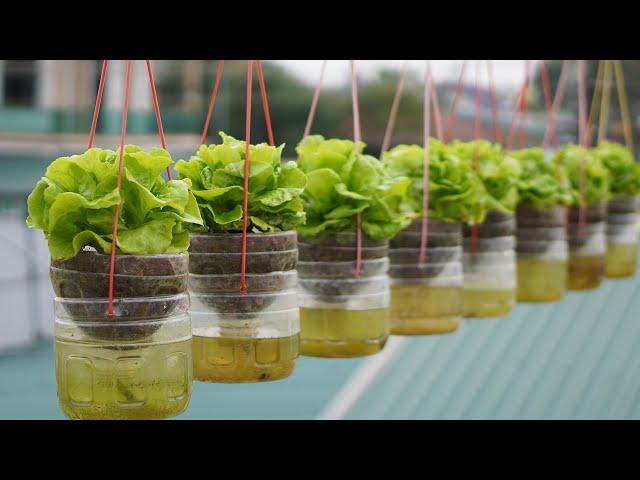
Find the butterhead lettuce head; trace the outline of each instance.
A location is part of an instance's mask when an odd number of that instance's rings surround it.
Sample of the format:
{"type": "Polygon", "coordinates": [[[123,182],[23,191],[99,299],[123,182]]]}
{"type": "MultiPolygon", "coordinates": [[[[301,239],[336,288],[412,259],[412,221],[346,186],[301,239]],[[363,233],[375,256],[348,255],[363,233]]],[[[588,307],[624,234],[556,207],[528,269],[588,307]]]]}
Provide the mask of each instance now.
{"type": "MultiPolygon", "coordinates": [[[[244,165],[246,143],[221,132],[222,144],[201,145],[198,152],[187,161],[179,160],[175,167],[181,178],[190,180],[195,198],[209,230],[215,232],[242,232],[243,223],[244,165]]],[[[307,182],[305,174],[299,169],[293,161],[281,164],[281,156],[284,144],[277,147],[263,143],[256,145],[250,145],[249,166],[248,223],[250,231],[259,232],[270,232],[294,229],[305,222],[305,214],[303,204],[300,197],[307,182]]]]}
{"type": "MultiPolygon", "coordinates": [[[[469,162],[464,161],[454,154],[448,146],[435,139],[429,139],[429,217],[446,221],[474,224],[483,222],[486,215],[488,199],[486,189],[469,162]]],[[[416,211],[422,214],[423,196],[424,148],[418,145],[398,145],[382,155],[382,162],[391,176],[408,177],[411,181],[409,192],[409,200],[416,211]]]]}
{"type": "Polygon", "coordinates": [[[185,252],[189,246],[189,230],[200,228],[203,223],[188,180],[165,181],[161,174],[172,162],[169,152],[156,148],[146,151],[137,146],[128,145],[124,148],[122,181],[120,193],[117,188],[119,152],[92,148],[82,154],[59,158],[51,163],[28,197],[28,227],[43,229],[53,260],[72,258],[86,246],[93,246],[99,253],[111,254],[112,234],[116,204],[121,204],[118,218],[117,253],[144,255],[185,252]]]}
{"type": "Polygon", "coordinates": [[[610,173],[604,165],[600,158],[584,148],[580,146],[569,144],[555,152],[553,159],[565,168],[569,180],[570,206],[580,206],[580,180],[581,162],[583,162],[585,177],[585,203],[589,204],[600,201],[607,200],[611,197],[610,192],[610,173]]]}
{"type": "Polygon", "coordinates": [[[636,195],[640,193],[640,165],[634,159],[631,151],[622,144],[603,141],[596,147],[591,149],[591,153],[600,160],[610,173],[610,189],[612,194],[617,195],[636,195]]]}
{"type": "Polygon", "coordinates": [[[356,231],[356,214],[361,213],[362,231],[369,237],[375,240],[389,239],[399,231],[407,227],[417,215],[408,195],[411,180],[406,177],[391,177],[376,158],[363,154],[364,144],[340,139],[326,139],[319,135],[312,135],[303,140],[297,147],[299,167],[307,174],[307,186],[302,196],[307,214],[307,223],[297,228],[300,234],[311,237],[327,232],[356,231]]]}
{"type": "Polygon", "coordinates": [[[488,210],[506,213],[514,213],[518,200],[518,183],[521,172],[521,166],[517,160],[504,152],[500,145],[492,143],[486,140],[480,140],[465,142],[455,140],[449,145],[453,154],[473,166],[477,154],[477,172],[488,193],[488,210]]]}
{"type": "Polygon", "coordinates": [[[569,205],[571,198],[568,179],[563,165],[557,163],[540,148],[527,148],[510,151],[509,155],[519,161],[522,170],[518,180],[519,205],[529,208],[544,209],[559,205],[569,205]]]}

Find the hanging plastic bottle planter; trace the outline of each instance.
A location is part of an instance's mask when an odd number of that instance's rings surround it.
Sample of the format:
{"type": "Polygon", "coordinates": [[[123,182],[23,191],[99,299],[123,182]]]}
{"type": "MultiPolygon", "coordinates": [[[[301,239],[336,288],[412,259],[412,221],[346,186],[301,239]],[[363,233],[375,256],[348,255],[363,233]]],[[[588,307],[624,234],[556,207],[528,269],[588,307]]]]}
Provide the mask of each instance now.
{"type": "Polygon", "coordinates": [[[420,239],[422,228],[422,221],[418,221],[398,234],[391,242],[390,256],[391,298],[390,316],[391,320],[391,332],[396,335],[419,335],[447,333],[457,330],[463,311],[462,240],[461,224],[457,222],[448,222],[431,218],[428,220],[429,244],[423,265],[416,260],[420,254],[420,239]]]}
{"type": "Polygon", "coordinates": [[[515,243],[515,219],[513,214],[517,200],[517,183],[520,172],[520,167],[516,159],[504,154],[500,146],[482,140],[466,143],[454,141],[451,145],[452,151],[470,164],[475,161],[477,165],[476,171],[486,190],[488,211],[483,223],[464,227],[464,253],[463,257],[464,277],[464,314],[469,317],[496,317],[505,315],[510,312],[515,303],[516,289],[515,243]]]}
{"type": "Polygon", "coordinates": [[[315,237],[299,236],[300,261],[298,265],[301,332],[301,351],[303,355],[326,357],[350,357],[374,354],[383,349],[389,334],[389,317],[388,240],[374,240],[363,234],[361,245],[360,275],[356,277],[356,267],[353,260],[358,250],[357,233],[348,231],[321,234],[315,237]]]}
{"type": "Polygon", "coordinates": [[[568,246],[565,231],[566,208],[561,206],[553,206],[545,208],[536,208],[519,206],[517,212],[517,227],[516,231],[517,249],[517,280],[518,284],[517,297],[518,302],[549,302],[561,300],[564,296],[567,286],[567,276],[568,246]]]}
{"type": "Polygon", "coordinates": [[[638,237],[638,196],[640,192],[640,166],[635,160],[631,118],[629,110],[622,65],[620,60],[599,60],[596,82],[587,132],[591,131],[591,125],[599,110],[598,145],[590,150],[591,154],[599,159],[610,174],[610,189],[612,197],[608,205],[607,226],[607,249],[605,261],[605,276],[613,278],[629,277],[635,274],[637,259],[638,237]],[[617,92],[624,135],[625,145],[607,141],[609,109],[612,84],[615,83],[617,92]],[[615,72],[615,82],[611,80],[615,72]]]}
{"type": "Polygon", "coordinates": [[[607,201],[591,203],[584,209],[585,221],[580,220],[583,214],[581,207],[574,207],[570,208],[569,239],[570,252],[568,285],[570,290],[588,290],[597,288],[603,280],[606,249],[606,231],[607,201]]]}
{"type": "Polygon", "coordinates": [[[499,317],[508,314],[515,304],[516,290],[515,241],[515,220],[513,215],[490,211],[482,224],[475,226],[477,234],[473,233],[474,227],[464,227],[464,255],[463,259],[464,273],[464,312],[466,317],[499,317]]]}
{"type": "Polygon", "coordinates": [[[194,333],[193,345],[195,378],[201,381],[224,382],[255,382],[281,379],[291,375],[299,353],[299,322],[296,273],[297,249],[295,232],[252,233],[247,236],[247,253],[246,294],[239,292],[241,234],[225,233],[193,234],[191,240],[189,286],[194,333]]]}
{"type": "Polygon", "coordinates": [[[61,410],[70,419],[157,419],[175,416],[186,408],[191,395],[191,325],[188,314],[187,275],[188,258],[186,253],[170,255],[117,255],[116,264],[114,312],[112,317],[105,316],[108,306],[108,273],[95,273],[108,271],[110,256],[84,250],[70,260],[53,260],[50,271],[55,297],[55,344],[57,389],[61,410]]]}
{"type": "MultiPolygon", "coordinates": [[[[555,131],[555,111],[558,104],[552,102],[547,68],[544,59],[540,65],[540,70],[547,115],[547,129],[542,148],[524,148],[510,151],[509,155],[518,160],[522,169],[518,182],[518,204],[516,212],[517,298],[518,302],[549,302],[561,300],[566,292],[568,252],[567,231],[567,206],[570,202],[567,179],[563,167],[554,162],[544,151],[548,141],[557,142],[555,131]]],[[[566,61],[562,68],[561,81],[558,86],[563,83],[566,72],[566,61]]]]}
{"type": "Polygon", "coordinates": [[[607,247],[605,263],[605,276],[612,278],[630,277],[636,274],[637,262],[638,240],[638,196],[624,195],[617,195],[608,203],[607,228],[607,247]]]}
{"type": "Polygon", "coordinates": [[[257,64],[270,144],[250,145],[251,92],[253,60],[248,62],[246,141],[240,141],[221,132],[222,144],[204,145],[223,66],[221,60],[199,151],[186,162],[181,160],[175,165],[180,178],[189,178],[206,226],[206,232],[192,234],[189,255],[189,287],[193,325],[193,361],[195,379],[207,382],[239,383],[278,380],[291,375],[299,354],[299,319],[296,265],[298,254],[295,228],[306,219],[300,195],[306,184],[306,177],[293,162],[281,163],[281,156],[284,145],[274,147],[261,65],[257,64]]]}
{"type": "Polygon", "coordinates": [[[145,150],[125,143],[132,61],[127,61],[120,150],[116,152],[92,147],[108,62],[104,61],[88,149],[84,154],[59,158],[52,163],[29,197],[29,226],[45,231],[52,257],[50,275],[55,295],[55,344],[57,389],[60,406],[66,416],[73,419],[157,419],[175,416],[186,408],[191,394],[191,325],[187,310],[188,230],[202,226],[202,220],[187,182],[170,179],[170,156],[166,149],[150,61],[147,65],[163,149],[145,150]],[[169,177],[167,182],[160,176],[165,168],[169,177]]]}
{"type": "Polygon", "coordinates": [[[391,178],[376,158],[362,153],[365,146],[361,139],[355,66],[350,60],[354,132],[355,141],[339,139],[325,139],[319,135],[309,135],[322,81],[324,66],[313,99],[303,138],[297,148],[299,166],[307,175],[307,186],[302,196],[307,216],[306,224],[298,227],[300,256],[298,265],[301,330],[301,354],[324,357],[354,357],[377,353],[385,346],[389,333],[389,315],[388,240],[412,222],[413,214],[403,209],[410,180],[391,178]]]}
{"type": "MultiPolygon", "coordinates": [[[[464,317],[497,317],[507,315],[515,305],[516,283],[515,250],[515,224],[514,213],[518,197],[517,184],[521,169],[517,160],[509,156],[499,144],[480,139],[480,129],[481,93],[480,88],[481,62],[477,60],[475,82],[475,107],[473,141],[469,142],[454,141],[449,144],[451,154],[473,168],[484,188],[482,203],[487,212],[482,223],[475,222],[463,228],[464,317]]],[[[495,141],[501,140],[493,82],[491,64],[487,63],[488,82],[491,94],[491,104],[495,141]]],[[[462,80],[465,69],[464,63],[447,125],[445,139],[450,139],[456,119],[456,107],[460,96],[462,80]]],[[[526,97],[527,71],[519,100],[526,97]]],[[[511,145],[512,131],[507,146],[511,145]]],[[[521,131],[521,142],[525,141],[521,131]]]]}
{"type": "MultiPolygon", "coordinates": [[[[430,192],[428,202],[427,229],[423,228],[424,218],[416,220],[411,226],[400,232],[391,241],[390,257],[391,297],[391,330],[393,334],[406,335],[418,335],[446,333],[457,330],[463,311],[462,222],[473,223],[482,221],[486,213],[486,205],[483,199],[486,193],[483,185],[469,163],[461,162],[451,154],[447,146],[432,138],[429,142],[428,180],[430,192]]],[[[423,216],[424,184],[423,179],[425,150],[421,147],[400,145],[383,154],[382,159],[386,169],[394,176],[406,176],[412,180],[409,197],[419,215],[423,216]]]]}
{"type": "MultiPolygon", "coordinates": [[[[606,222],[607,245],[605,263],[605,276],[613,278],[629,277],[635,274],[637,262],[638,238],[638,195],[640,191],[640,166],[634,159],[632,147],[631,133],[628,132],[627,147],[621,144],[608,142],[604,140],[600,141],[597,147],[590,150],[591,154],[600,160],[610,174],[610,188],[612,197],[608,205],[608,212],[606,222]]],[[[606,131],[602,131],[601,137],[605,139],[606,131]]],[[[624,129],[630,131],[630,126],[624,129]]]]}
{"type": "Polygon", "coordinates": [[[569,145],[557,151],[554,159],[566,169],[571,189],[571,206],[569,210],[569,244],[568,289],[573,290],[587,290],[597,288],[600,284],[604,275],[606,247],[606,234],[607,200],[609,196],[609,173],[600,160],[581,146],[569,145]]]}
{"type": "Polygon", "coordinates": [[[471,167],[450,156],[446,146],[438,140],[430,139],[432,110],[434,119],[436,135],[442,139],[442,124],[436,90],[429,63],[427,64],[424,81],[423,147],[416,145],[399,145],[388,151],[402,93],[407,66],[405,62],[395,93],[383,142],[381,159],[385,168],[392,177],[408,177],[411,181],[408,193],[408,202],[418,218],[408,227],[397,234],[390,243],[391,302],[390,306],[391,332],[397,335],[426,335],[452,332],[458,328],[463,306],[462,247],[461,221],[481,217],[483,212],[477,193],[483,189],[471,167]],[[432,188],[436,190],[435,196],[430,194],[432,188]]]}

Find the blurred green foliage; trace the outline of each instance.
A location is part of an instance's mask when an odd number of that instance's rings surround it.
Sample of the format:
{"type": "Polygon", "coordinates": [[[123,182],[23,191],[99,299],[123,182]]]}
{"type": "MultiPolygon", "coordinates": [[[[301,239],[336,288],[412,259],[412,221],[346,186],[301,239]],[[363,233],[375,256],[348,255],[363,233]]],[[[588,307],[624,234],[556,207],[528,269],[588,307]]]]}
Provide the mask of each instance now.
{"type": "MultiPolygon", "coordinates": [[[[262,62],[273,129],[276,143],[286,143],[284,157],[295,157],[295,148],[303,133],[315,86],[306,83],[280,65],[272,62],[262,62]]],[[[367,153],[378,156],[396,86],[399,78],[399,72],[392,70],[379,70],[373,78],[359,78],[358,91],[363,140],[367,145],[367,153]]],[[[238,138],[244,138],[245,120],[246,63],[238,61],[226,62],[216,104],[209,140],[221,129],[238,138]]],[[[311,133],[320,134],[328,138],[353,138],[351,97],[348,87],[338,88],[325,87],[321,92],[311,133]]],[[[405,83],[405,88],[397,121],[394,142],[420,142],[422,113],[421,80],[418,76],[408,74],[405,83]]],[[[258,81],[254,72],[252,118],[252,143],[266,141],[267,137],[258,81]]],[[[207,63],[202,95],[205,103],[202,107],[202,125],[214,82],[217,65],[216,61],[207,63]]]]}

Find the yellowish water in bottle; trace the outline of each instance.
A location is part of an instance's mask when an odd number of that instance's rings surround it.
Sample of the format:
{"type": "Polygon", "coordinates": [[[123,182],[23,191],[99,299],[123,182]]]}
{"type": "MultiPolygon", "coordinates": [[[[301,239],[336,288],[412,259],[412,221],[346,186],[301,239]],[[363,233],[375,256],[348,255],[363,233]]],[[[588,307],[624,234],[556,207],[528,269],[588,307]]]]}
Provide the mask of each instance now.
{"type": "Polygon", "coordinates": [[[604,275],[605,255],[577,255],[571,254],[569,258],[568,269],[568,289],[576,291],[595,289],[600,285],[604,275]]]}
{"type": "Polygon", "coordinates": [[[500,317],[508,314],[512,309],[515,303],[516,290],[471,290],[465,289],[463,293],[464,303],[464,316],[481,318],[500,317]]]}
{"type": "Polygon", "coordinates": [[[554,261],[526,258],[517,258],[517,279],[518,283],[517,298],[518,302],[551,302],[561,300],[565,293],[567,286],[567,261],[554,261]]]}
{"type": "Polygon", "coordinates": [[[613,278],[628,277],[635,275],[637,260],[637,252],[638,248],[637,244],[624,244],[608,243],[605,261],[605,276],[613,278]]]}
{"type": "Polygon", "coordinates": [[[356,357],[374,354],[383,349],[389,334],[389,310],[384,308],[360,310],[300,308],[301,336],[301,353],[308,356],[329,357],[356,357]]]}
{"type": "Polygon", "coordinates": [[[55,340],[57,390],[60,408],[68,418],[93,420],[108,419],[160,419],[172,417],[184,411],[190,400],[192,383],[191,339],[177,342],[160,343],[144,346],[121,346],[117,348],[55,340]]]}
{"type": "Polygon", "coordinates": [[[399,284],[391,286],[391,300],[390,307],[391,333],[397,335],[422,335],[448,333],[454,331],[458,328],[462,311],[462,287],[431,287],[419,284],[399,284]]]}
{"type": "Polygon", "coordinates": [[[194,334],[193,341],[194,379],[205,382],[236,383],[264,382],[282,379],[291,375],[299,354],[299,335],[277,338],[264,338],[232,336],[201,336],[194,334]]]}

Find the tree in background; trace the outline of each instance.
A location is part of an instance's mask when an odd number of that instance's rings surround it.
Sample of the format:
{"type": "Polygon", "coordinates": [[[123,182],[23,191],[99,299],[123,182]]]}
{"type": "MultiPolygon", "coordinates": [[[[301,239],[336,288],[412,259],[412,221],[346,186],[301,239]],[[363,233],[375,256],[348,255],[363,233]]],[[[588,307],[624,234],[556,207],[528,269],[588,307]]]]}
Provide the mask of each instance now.
{"type": "MultiPolygon", "coordinates": [[[[295,148],[303,133],[315,87],[304,82],[280,65],[272,62],[262,62],[274,134],[276,143],[286,143],[285,156],[290,157],[295,156],[295,148]]],[[[373,78],[359,78],[358,88],[363,138],[368,145],[367,152],[374,155],[379,153],[393,97],[399,78],[399,72],[391,69],[379,70],[373,78]]],[[[222,130],[238,138],[243,138],[245,129],[246,62],[228,61],[225,65],[223,77],[220,85],[213,119],[208,138],[209,142],[217,141],[217,131],[222,130]]],[[[353,137],[352,109],[349,85],[338,88],[323,87],[313,124],[312,133],[330,137],[349,138],[353,137]]],[[[408,74],[396,126],[394,142],[421,142],[422,99],[421,80],[416,74],[408,74]]],[[[256,74],[253,85],[252,142],[268,141],[261,101],[259,85],[256,74]]],[[[192,113],[201,119],[198,125],[203,125],[217,66],[217,61],[206,61],[204,68],[200,108],[192,113]]],[[[193,133],[201,133],[194,129],[193,133]]]]}
{"type": "MultiPolygon", "coordinates": [[[[640,143],[638,125],[638,119],[640,115],[640,62],[627,60],[622,62],[627,94],[629,102],[629,108],[632,120],[634,142],[636,146],[640,143]]],[[[624,140],[619,106],[614,82],[612,86],[609,119],[609,136],[612,140],[623,142],[624,140]]],[[[577,117],[578,113],[578,104],[575,63],[573,64],[570,71],[561,111],[568,112],[577,117]]],[[[589,108],[594,94],[598,64],[598,60],[588,60],[587,65],[587,95],[589,108]]],[[[562,65],[562,60],[548,60],[547,64],[552,92],[555,93],[562,65]]],[[[534,82],[536,94],[532,102],[534,108],[544,108],[544,97],[541,93],[542,87],[538,64],[534,82]]],[[[596,137],[595,132],[591,138],[595,141],[596,137]]],[[[572,134],[577,137],[577,130],[572,134]]],[[[596,122],[594,129],[598,128],[596,122]]]]}

